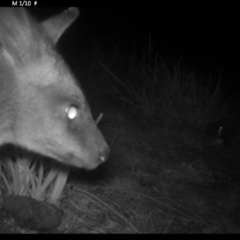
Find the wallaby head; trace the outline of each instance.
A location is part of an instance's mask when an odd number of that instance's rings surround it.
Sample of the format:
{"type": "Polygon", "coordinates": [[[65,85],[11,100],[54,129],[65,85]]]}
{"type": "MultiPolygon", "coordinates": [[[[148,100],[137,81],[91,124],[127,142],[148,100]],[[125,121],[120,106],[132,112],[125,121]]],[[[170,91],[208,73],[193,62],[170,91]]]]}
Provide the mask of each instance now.
{"type": "Polygon", "coordinates": [[[58,53],[54,50],[54,46],[67,28],[72,24],[79,14],[78,8],[70,8],[64,12],[41,23],[37,23],[23,8],[0,8],[0,145],[10,143],[52,158],[60,162],[81,168],[93,169],[106,160],[109,152],[109,148],[101,133],[97,127],[92,117],[88,104],[82,91],[75,81],[73,76],[65,63],[58,53]]]}

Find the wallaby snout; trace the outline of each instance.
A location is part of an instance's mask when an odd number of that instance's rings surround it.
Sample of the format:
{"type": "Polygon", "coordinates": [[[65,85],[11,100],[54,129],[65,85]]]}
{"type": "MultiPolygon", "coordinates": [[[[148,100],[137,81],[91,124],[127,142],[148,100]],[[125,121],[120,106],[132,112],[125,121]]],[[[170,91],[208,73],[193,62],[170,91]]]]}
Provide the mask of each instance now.
{"type": "Polygon", "coordinates": [[[75,20],[78,16],[79,12],[77,8],[70,8],[62,13],[41,23],[37,23],[23,8],[0,8],[0,145],[7,143],[11,143],[52,158],[60,162],[77,167],[89,169],[93,169],[106,160],[109,153],[109,148],[103,136],[97,127],[92,117],[88,104],[80,87],[76,82],[69,69],[59,54],[54,50],[54,46],[65,31],[75,20]]]}

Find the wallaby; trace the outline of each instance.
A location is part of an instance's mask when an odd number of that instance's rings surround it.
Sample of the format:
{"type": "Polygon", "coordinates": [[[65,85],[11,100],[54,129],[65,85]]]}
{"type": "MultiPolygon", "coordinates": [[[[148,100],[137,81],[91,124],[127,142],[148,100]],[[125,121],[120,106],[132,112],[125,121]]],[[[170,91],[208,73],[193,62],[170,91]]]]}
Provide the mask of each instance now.
{"type": "Polygon", "coordinates": [[[70,8],[62,13],[45,21],[38,23],[28,14],[24,8],[16,8],[0,8],[0,145],[8,144],[12,144],[37,153],[54,159],[65,164],[87,169],[93,169],[106,160],[109,153],[109,148],[100,131],[97,127],[92,117],[88,104],[80,87],[76,82],[71,72],[59,54],[55,51],[54,46],[64,32],[75,20],[78,16],[79,12],[77,8],[70,8]]]}

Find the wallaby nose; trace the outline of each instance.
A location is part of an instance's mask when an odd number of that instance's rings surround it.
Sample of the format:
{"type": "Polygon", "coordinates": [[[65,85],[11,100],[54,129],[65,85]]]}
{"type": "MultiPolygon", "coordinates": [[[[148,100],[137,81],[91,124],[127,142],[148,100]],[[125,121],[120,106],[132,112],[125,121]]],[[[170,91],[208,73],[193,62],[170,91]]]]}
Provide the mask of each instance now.
{"type": "Polygon", "coordinates": [[[104,146],[101,150],[100,148],[99,154],[99,158],[102,163],[106,161],[109,155],[110,151],[109,147],[108,146],[104,146]]]}

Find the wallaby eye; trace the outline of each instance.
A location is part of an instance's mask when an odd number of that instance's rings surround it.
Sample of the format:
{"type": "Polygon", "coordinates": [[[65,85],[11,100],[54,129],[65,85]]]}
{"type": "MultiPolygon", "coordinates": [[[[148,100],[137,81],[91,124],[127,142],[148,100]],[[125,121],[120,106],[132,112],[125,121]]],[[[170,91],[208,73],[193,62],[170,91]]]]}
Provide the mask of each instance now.
{"type": "Polygon", "coordinates": [[[68,116],[69,119],[74,119],[77,115],[77,107],[76,107],[72,105],[70,107],[69,105],[66,109],[66,112],[68,116]]]}

